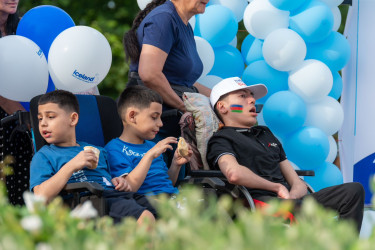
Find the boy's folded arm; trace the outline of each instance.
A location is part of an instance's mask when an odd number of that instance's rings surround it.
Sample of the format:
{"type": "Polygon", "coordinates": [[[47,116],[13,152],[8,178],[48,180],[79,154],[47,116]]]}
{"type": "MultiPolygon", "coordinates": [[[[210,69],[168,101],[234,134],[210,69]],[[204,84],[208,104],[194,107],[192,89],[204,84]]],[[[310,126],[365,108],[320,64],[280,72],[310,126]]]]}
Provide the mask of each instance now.
{"type": "Polygon", "coordinates": [[[47,201],[50,201],[58,195],[67,183],[72,174],[78,170],[74,163],[75,162],[70,161],[64,165],[58,172],[49,179],[38,185],[33,188],[34,193],[37,195],[45,197],[47,201]]]}
{"type": "Polygon", "coordinates": [[[259,176],[246,167],[239,164],[234,156],[230,154],[223,154],[218,160],[218,164],[221,170],[231,184],[242,185],[249,188],[260,189],[266,190],[274,192],[278,194],[284,193],[288,190],[281,184],[271,182],[259,176]]]}
{"type": "Polygon", "coordinates": [[[126,179],[131,188],[132,192],[137,192],[143,183],[146,177],[151,165],[154,158],[153,158],[152,154],[146,153],[138,164],[131,172],[126,175],[122,176],[122,177],[126,179]]]}

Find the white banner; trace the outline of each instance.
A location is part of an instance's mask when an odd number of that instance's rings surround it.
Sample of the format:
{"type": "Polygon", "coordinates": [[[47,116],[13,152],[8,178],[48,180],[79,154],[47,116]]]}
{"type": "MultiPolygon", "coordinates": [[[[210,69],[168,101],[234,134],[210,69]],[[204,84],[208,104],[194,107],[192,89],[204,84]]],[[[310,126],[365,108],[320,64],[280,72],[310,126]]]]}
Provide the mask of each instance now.
{"type": "Polygon", "coordinates": [[[369,188],[369,179],[375,172],[375,82],[374,78],[375,68],[375,64],[371,61],[375,60],[375,0],[353,0],[352,5],[349,10],[344,35],[346,35],[351,47],[351,57],[349,62],[342,71],[343,83],[343,92],[341,98],[341,104],[344,110],[345,117],[342,128],[339,132],[339,143],[340,163],[344,178],[344,182],[361,182],[366,191],[366,196],[365,203],[370,204],[372,195],[369,188]]]}

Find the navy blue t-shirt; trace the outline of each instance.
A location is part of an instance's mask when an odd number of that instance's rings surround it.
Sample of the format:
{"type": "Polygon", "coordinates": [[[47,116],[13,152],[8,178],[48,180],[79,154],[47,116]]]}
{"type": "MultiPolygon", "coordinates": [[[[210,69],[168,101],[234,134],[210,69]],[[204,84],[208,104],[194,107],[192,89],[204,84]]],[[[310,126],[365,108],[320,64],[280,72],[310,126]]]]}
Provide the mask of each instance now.
{"type": "MultiPolygon", "coordinates": [[[[203,70],[203,66],[196,49],[193,31],[189,23],[186,26],[178,14],[173,3],[169,1],[157,7],[149,13],[141,23],[137,31],[138,40],[141,48],[143,44],[152,45],[159,48],[168,54],[163,70],[163,72],[170,84],[183,85],[189,87],[191,87],[201,75],[203,70]]],[[[138,72],[138,62],[130,64],[130,71],[138,72]]]]}

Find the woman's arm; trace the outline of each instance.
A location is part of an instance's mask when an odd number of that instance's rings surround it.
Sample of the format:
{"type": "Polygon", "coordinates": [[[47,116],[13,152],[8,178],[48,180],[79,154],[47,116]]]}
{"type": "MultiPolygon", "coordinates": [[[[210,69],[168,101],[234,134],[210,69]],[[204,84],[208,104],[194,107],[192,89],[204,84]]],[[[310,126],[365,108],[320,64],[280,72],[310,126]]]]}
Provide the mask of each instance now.
{"type": "Polygon", "coordinates": [[[199,93],[200,93],[208,97],[210,97],[211,91],[211,89],[197,82],[193,85],[198,89],[199,93]]]}
{"type": "Polygon", "coordinates": [[[9,114],[12,114],[18,110],[25,111],[24,107],[19,103],[20,102],[10,100],[5,98],[1,96],[0,97],[0,106],[3,110],[9,114]]]}
{"type": "Polygon", "coordinates": [[[139,63],[139,67],[138,72],[142,80],[146,86],[158,92],[161,96],[165,104],[178,109],[184,112],[186,111],[185,105],[181,99],[174,91],[171,87],[167,79],[162,71],[168,54],[162,50],[152,45],[144,44],[142,47],[139,63]]]}

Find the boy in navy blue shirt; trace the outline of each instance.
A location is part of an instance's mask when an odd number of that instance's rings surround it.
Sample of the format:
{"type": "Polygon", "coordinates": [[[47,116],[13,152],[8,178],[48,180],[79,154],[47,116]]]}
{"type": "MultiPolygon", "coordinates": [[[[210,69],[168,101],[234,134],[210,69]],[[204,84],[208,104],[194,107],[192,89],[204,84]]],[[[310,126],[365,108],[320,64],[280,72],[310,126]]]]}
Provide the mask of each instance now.
{"type": "Polygon", "coordinates": [[[156,92],[143,86],[130,86],[125,89],[120,96],[118,103],[118,111],[123,123],[124,127],[121,137],[111,140],[105,147],[108,153],[108,158],[111,168],[112,176],[126,179],[133,191],[143,194],[152,195],[163,193],[172,194],[178,193],[178,189],[174,185],[177,179],[181,166],[189,161],[192,154],[191,149],[186,157],[182,157],[176,149],[171,165],[168,169],[162,155],[167,150],[172,148],[171,143],[177,143],[177,138],[173,137],[168,137],[160,141],[156,144],[150,141],[156,136],[163,124],[161,120],[162,108],[162,99],[156,92]]]}
{"type": "Polygon", "coordinates": [[[50,145],[46,145],[34,155],[30,168],[30,189],[37,195],[44,196],[48,202],[58,195],[67,183],[86,182],[95,182],[101,184],[104,189],[103,195],[107,203],[110,217],[113,217],[115,222],[119,222],[123,217],[130,216],[135,217],[140,224],[146,218],[154,222],[156,212],[144,196],[135,193],[125,192],[130,190],[129,184],[122,178],[111,178],[105,150],[99,147],[100,152],[99,157],[91,150],[84,150],[84,146],[92,146],[87,143],[76,141],[75,128],[78,122],[79,112],[79,105],[77,99],[72,93],[62,90],[57,90],[44,95],[39,99],[38,106],[38,110],[39,130],[42,136],[50,145]]]}

